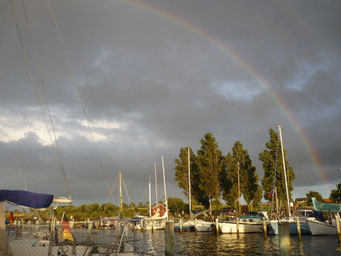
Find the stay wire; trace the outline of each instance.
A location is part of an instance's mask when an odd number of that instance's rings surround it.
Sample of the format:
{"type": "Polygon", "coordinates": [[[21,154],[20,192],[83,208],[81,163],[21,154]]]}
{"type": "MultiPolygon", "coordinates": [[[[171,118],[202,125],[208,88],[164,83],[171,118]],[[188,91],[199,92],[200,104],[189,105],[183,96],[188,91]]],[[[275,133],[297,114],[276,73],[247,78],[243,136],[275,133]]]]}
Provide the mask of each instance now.
{"type": "Polygon", "coordinates": [[[33,43],[32,28],[31,24],[25,4],[24,0],[21,0],[21,1],[23,8],[28,29],[29,41],[30,44],[32,49],[32,57],[35,64],[36,65],[37,75],[39,77],[40,83],[41,88],[47,111],[51,125],[53,137],[54,137],[54,143],[50,142],[56,147],[54,149],[56,153],[57,157],[57,161],[59,162],[60,167],[63,178],[66,185],[69,198],[71,198],[72,197],[70,188],[66,174],[65,169],[60,150],[55,130],[55,126],[52,118],[45,86],[43,80],[40,70],[40,65],[39,61],[37,57],[37,53],[36,48],[35,48],[33,43]]]}
{"type": "MultiPolygon", "coordinates": [[[[64,41],[62,37],[61,31],[58,24],[53,7],[50,0],[47,0],[49,7],[50,12],[56,29],[64,57],[65,61],[71,77],[74,83],[76,83],[76,76],[74,73],[69,56],[66,50],[64,45],[64,41]]],[[[104,176],[105,172],[104,167],[102,160],[101,160],[98,148],[94,138],[93,132],[90,124],[89,119],[85,110],[85,107],[82,99],[79,93],[78,95],[81,108],[86,121],[87,126],[93,142],[97,157],[100,167],[103,173],[104,176]]],[[[110,185],[108,181],[107,180],[107,185],[108,189],[110,189],[110,185]]]]}
{"type": "Polygon", "coordinates": [[[125,181],[122,175],[123,186],[127,196],[129,204],[132,202],[131,199],[131,198],[128,192],[125,181]]]}
{"type": "MultiPolygon", "coordinates": [[[[19,174],[21,180],[23,184],[25,191],[27,191],[27,188],[25,180],[23,176],[22,171],[19,165],[16,157],[14,153],[11,149],[9,149],[10,155],[15,166],[19,174]]],[[[7,139],[8,144],[10,141],[10,137],[7,129],[5,125],[3,120],[1,118],[1,123],[5,132],[7,139]]]]}
{"type": "MultiPolygon", "coordinates": [[[[33,73],[32,65],[27,54],[26,48],[25,48],[23,40],[19,26],[14,6],[13,1],[14,0],[9,0],[11,8],[11,13],[15,23],[16,27],[16,29],[19,39],[23,55],[24,55],[25,62],[28,69],[29,76],[31,80],[32,85],[34,92],[35,95],[39,105],[41,114],[51,143],[52,145],[54,144],[51,135],[44,113],[42,105],[37,87],[37,84],[34,78],[33,73]]],[[[62,174],[66,182],[66,185],[68,190],[69,198],[71,195],[70,190],[66,179],[65,172],[63,173],[62,171],[62,174]]],[[[25,15],[27,15],[26,10],[25,11],[25,15]]]]}

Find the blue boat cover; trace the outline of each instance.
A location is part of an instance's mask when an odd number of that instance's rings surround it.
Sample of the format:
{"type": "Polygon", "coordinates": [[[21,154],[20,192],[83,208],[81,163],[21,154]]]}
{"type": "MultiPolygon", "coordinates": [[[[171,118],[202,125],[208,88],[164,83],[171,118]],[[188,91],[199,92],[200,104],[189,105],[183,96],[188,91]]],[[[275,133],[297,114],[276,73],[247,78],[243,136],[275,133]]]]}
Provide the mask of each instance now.
{"type": "Polygon", "coordinates": [[[324,203],[318,202],[316,198],[314,197],[312,197],[312,202],[315,210],[318,211],[324,211],[337,212],[341,212],[341,204],[336,204],[324,203]]]}
{"type": "Polygon", "coordinates": [[[30,191],[14,190],[0,190],[0,202],[3,201],[8,201],[17,205],[24,206],[37,209],[42,208],[46,208],[50,206],[53,201],[54,197],[54,195],[38,193],[28,192],[30,191]]]}

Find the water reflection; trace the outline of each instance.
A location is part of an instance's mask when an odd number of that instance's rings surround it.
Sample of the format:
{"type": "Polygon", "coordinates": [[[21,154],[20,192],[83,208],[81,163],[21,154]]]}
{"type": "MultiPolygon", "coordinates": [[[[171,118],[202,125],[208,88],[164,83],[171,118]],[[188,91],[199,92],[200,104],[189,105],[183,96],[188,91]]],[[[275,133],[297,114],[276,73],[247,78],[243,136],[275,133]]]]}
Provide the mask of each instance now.
{"type": "MultiPolygon", "coordinates": [[[[174,249],[175,255],[205,255],[209,256],[232,255],[279,255],[279,245],[278,236],[269,236],[265,240],[263,234],[240,234],[239,237],[235,234],[223,234],[218,236],[214,234],[197,233],[174,233],[174,249]]],[[[302,241],[298,241],[297,236],[291,236],[291,255],[340,255],[340,252],[336,236],[302,236],[302,241]]],[[[135,231],[135,237],[140,240],[139,245],[147,250],[156,252],[159,255],[164,255],[164,246],[165,242],[164,237],[164,231],[145,232],[135,231]]]]}

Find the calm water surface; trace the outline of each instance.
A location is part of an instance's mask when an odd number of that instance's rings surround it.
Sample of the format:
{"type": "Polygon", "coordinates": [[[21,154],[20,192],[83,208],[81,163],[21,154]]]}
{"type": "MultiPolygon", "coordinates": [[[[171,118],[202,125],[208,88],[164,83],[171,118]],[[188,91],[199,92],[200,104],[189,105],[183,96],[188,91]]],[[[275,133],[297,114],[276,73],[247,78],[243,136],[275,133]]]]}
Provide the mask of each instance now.
{"type": "MultiPolygon", "coordinates": [[[[204,233],[174,233],[174,249],[175,255],[279,255],[279,251],[278,236],[269,236],[265,241],[264,239],[263,234],[241,234],[238,239],[238,235],[227,234],[219,235],[204,233]]],[[[341,255],[336,236],[308,236],[302,236],[302,242],[298,242],[297,236],[291,236],[291,255],[321,255],[325,256],[330,255],[341,255]]],[[[153,250],[159,255],[164,255],[165,242],[164,237],[164,231],[145,232],[135,231],[134,233],[136,238],[139,239],[145,249],[153,250]]]]}

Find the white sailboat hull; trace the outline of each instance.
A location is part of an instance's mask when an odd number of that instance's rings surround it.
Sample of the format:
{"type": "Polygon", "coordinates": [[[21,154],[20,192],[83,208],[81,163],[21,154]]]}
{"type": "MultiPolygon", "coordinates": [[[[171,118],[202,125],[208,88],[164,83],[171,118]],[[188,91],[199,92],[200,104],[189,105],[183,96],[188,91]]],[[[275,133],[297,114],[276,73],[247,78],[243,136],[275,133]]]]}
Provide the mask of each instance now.
{"type": "Polygon", "coordinates": [[[337,235],[337,233],[336,226],[331,225],[327,223],[318,221],[307,221],[308,224],[312,235],[337,235]]]}
{"type": "Polygon", "coordinates": [[[196,226],[197,232],[213,232],[214,230],[213,226],[215,225],[212,222],[198,221],[196,226]]]}
{"type": "MultiPolygon", "coordinates": [[[[262,232],[262,223],[239,223],[239,233],[257,233],[262,232]]],[[[237,223],[235,222],[221,222],[223,223],[219,223],[219,228],[222,234],[233,234],[238,233],[237,230],[237,223]]]]}

